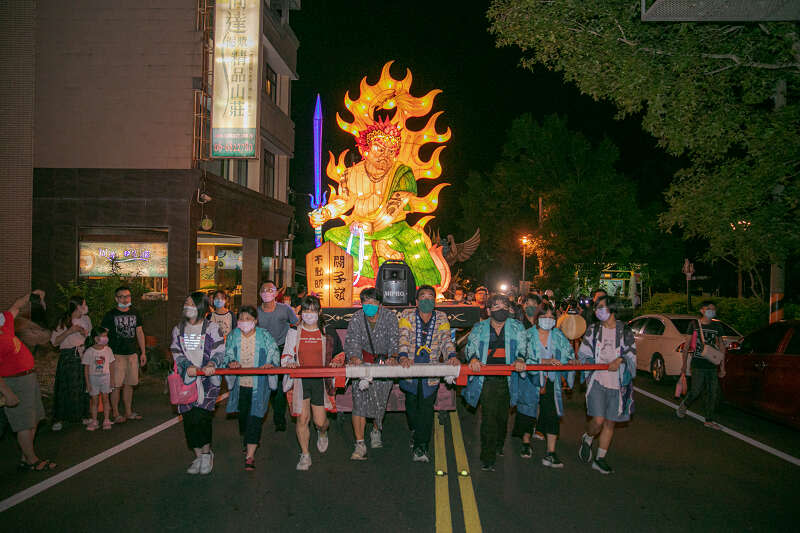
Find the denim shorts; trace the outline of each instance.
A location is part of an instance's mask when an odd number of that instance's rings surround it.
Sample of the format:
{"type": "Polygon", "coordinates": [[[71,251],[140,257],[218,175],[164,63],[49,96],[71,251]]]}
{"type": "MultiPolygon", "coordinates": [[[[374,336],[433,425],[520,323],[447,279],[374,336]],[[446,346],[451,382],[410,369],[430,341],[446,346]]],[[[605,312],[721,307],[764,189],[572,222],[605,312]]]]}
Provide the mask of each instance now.
{"type": "Polygon", "coordinates": [[[589,392],[586,398],[587,410],[587,414],[591,417],[602,417],[608,420],[618,422],[624,422],[630,419],[629,415],[620,413],[621,394],[619,389],[609,389],[598,383],[595,382],[591,384],[589,392]]]}

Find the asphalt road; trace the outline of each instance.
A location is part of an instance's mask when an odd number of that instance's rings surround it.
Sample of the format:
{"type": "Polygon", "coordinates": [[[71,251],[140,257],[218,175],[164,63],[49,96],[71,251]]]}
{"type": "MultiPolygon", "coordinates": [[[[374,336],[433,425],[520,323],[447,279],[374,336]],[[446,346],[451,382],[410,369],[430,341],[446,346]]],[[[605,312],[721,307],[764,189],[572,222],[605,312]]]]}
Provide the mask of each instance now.
{"type": "MultiPolygon", "coordinates": [[[[0,513],[2,531],[182,531],[190,527],[218,531],[449,531],[478,531],[519,531],[532,528],[565,531],[776,531],[796,529],[800,468],[722,432],[707,429],[695,419],[677,420],[672,409],[638,393],[634,421],[618,430],[607,459],[617,472],[605,477],[576,461],[577,443],[584,421],[583,396],[577,392],[568,399],[557,450],[566,466],[558,472],[540,465],[545,445],[535,442],[533,459],[519,458],[519,441],[510,437],[493,473],[479,469],[479,415],[461,407],[437,428],[444,450],[437,464],[412,463],[404,414],[387,414],[383,449],[371,450],[368,462],[350,462],[353,438],[348,414],[333,420],[329,451],[321,457],[312,447],[313,466],[309,472],[296,472],[297,448],[291,423],[287,433],[274,433],[271,423],[265,424],[262,447],[257,455],[257,472],[245,472],[235,421],[226,419],[224,409],[218,409],[214,422],[215,468],[210,476],[190,476],[184,473],[193,456],[186,447],[181,425],[175,424],[0,513]]],[[[55,434],[43,427],[36,442],[40,455],[60,463],[54,474],[16,473],[17,451],[9,434],[0,443],[0,509],[13,496],[175,417],[161,388],[153,385],[137,391],[137,409],[146,419],[92,434],[73,426],[55,434]]],[[[723,405],[719,422],[795,457],[800,457],[800,433],[723,405]]],[[[668,399],[672,385],[654,385],[646,375],[639,375],[637,386],[668,399]]]]}

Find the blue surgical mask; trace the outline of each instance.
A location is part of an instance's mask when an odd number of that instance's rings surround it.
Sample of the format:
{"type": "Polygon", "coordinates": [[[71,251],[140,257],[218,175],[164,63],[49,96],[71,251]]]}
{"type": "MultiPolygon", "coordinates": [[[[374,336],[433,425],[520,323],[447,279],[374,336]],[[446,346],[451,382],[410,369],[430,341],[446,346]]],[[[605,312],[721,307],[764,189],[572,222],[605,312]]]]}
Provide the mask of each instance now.
{"type": "Polygon", "coordinates": [[[118,303],[118,307],[123,310],[126,310],[131,307],[131,303],[118,303]]]}
{"type": "Polygon", "coordinates": [[[603,307],[596,310],[595,313],[596,317],[602,322],[603,322],[607,321],[610,317],[611,314],[608,308],[603,307]]]}
{"type": "Polygon", "coordinates": [[[541,329],[546,330],[551,330],[555,326],[556,322],[555,318],[547,317],[543,317],[538,319],[538,325],[541,329]]]}
{"type": "Polygon", "coordinates": [[[225,307],[225,300],[223,299],[214,299],[214,307],[218,309],[221,308],[225,307]]]}
{"type": "Polygon", "coordinates": [[[715,318],[716,314],[715,310],[711,309],[706,309],[704,312],[704,316],[709,319],[711,319],[715,318]]]}
{"type": "Polygon", "coordinates": [[[373,317],[377,314],[379,306],[374,304],[364,304],[363,307],[364,314],[369,317],[373,317]]]}

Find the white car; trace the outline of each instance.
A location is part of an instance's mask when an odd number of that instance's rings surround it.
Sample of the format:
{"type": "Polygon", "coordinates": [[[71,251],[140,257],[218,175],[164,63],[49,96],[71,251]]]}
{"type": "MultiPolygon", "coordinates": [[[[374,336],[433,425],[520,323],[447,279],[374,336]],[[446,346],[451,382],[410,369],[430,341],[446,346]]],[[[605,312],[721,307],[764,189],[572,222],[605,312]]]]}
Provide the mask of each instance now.
{"type": "MultiPolygon", "coordinates": [[[[691,323],[698,323],[698,317],[694,315],[660,314],[648,314],[635,318],[628,323],[635,335],[637,352],[637,369],[648,371],[656,382],[660,382],[667,376],[679,376],[681,371],[683,345],[688,339],[688,333],[691,323]]],[[[723,326],[723,342],[726,348],[739,345],[744,337],[732,327],[717,319],[713,320],[723,326]]]]}

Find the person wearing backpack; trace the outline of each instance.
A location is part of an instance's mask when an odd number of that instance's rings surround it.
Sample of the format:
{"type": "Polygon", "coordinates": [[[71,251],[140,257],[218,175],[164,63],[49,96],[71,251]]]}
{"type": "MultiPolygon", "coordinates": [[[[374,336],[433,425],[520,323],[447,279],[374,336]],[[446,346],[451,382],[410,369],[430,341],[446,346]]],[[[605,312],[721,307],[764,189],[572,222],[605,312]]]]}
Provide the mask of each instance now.
{"type": "Polygon", "coordinates": [[[187,470],[188,474],[208,474],[212,471],[214,454],[211,449],[213,413],[220,390],[221,378],[215,375],[215,369],[222,366],[225,352],[224,340],[217,324],[206,318],[209,308],[208,296],[204,292],[198,291],[191,294],[184,302],[182,321],[172,330],[171,350],[178,373],[185,385],[195,384],[198,396],[189,404],[178,404],[178,412],[183,418],[185,436],[189,447],[194,450],[195,458],[187,470]]]}
{"type": "Polygon", "coordinates": [[[718,401],[718,377],[725,377],[725,362],[723,357],[719,366],[703,356],[704,345],[708,345],[724,352],[724,348],[721,341],[724,334],[722,326],[719,322],[712,321],[716,315],[716,307],[712,301],[703,301],[700,307],[701,316],[699,322],[692,322],[687,333],[690,340],[684,344],[682,355],[681,377],[685,379],[688,357],[691,352],[691,384],[689,393],[676,410],[676,415],[680,418],[684,418],[689,407],[705,392],[705,427],[719,430],[720,426],[715,421],[715,414],[718,401]]]}
{"type": "Polygon", "coordinates": [[[613,469],[607,464],[606,455],[612,440],[616,423],[629,421],[633,411],[633,379],[636,374],[636,348],[634,334],[627,324],[615,318],[620,306],[617,299],[610,296],[602,295],[595,301],[595,314],[597,321],[588,328],[578,352],[579,364],[608,364],[608,370],[588,371],[584,373],[587,380],[586,403],[589,420],[586,431],[580,439],[578,457],[581,462],[592,464],[592,468],[605,475],[613,473],[613,469]],[[598,441],[597,453],[593,462],[592,443],[596,437],[598,441]]]}

